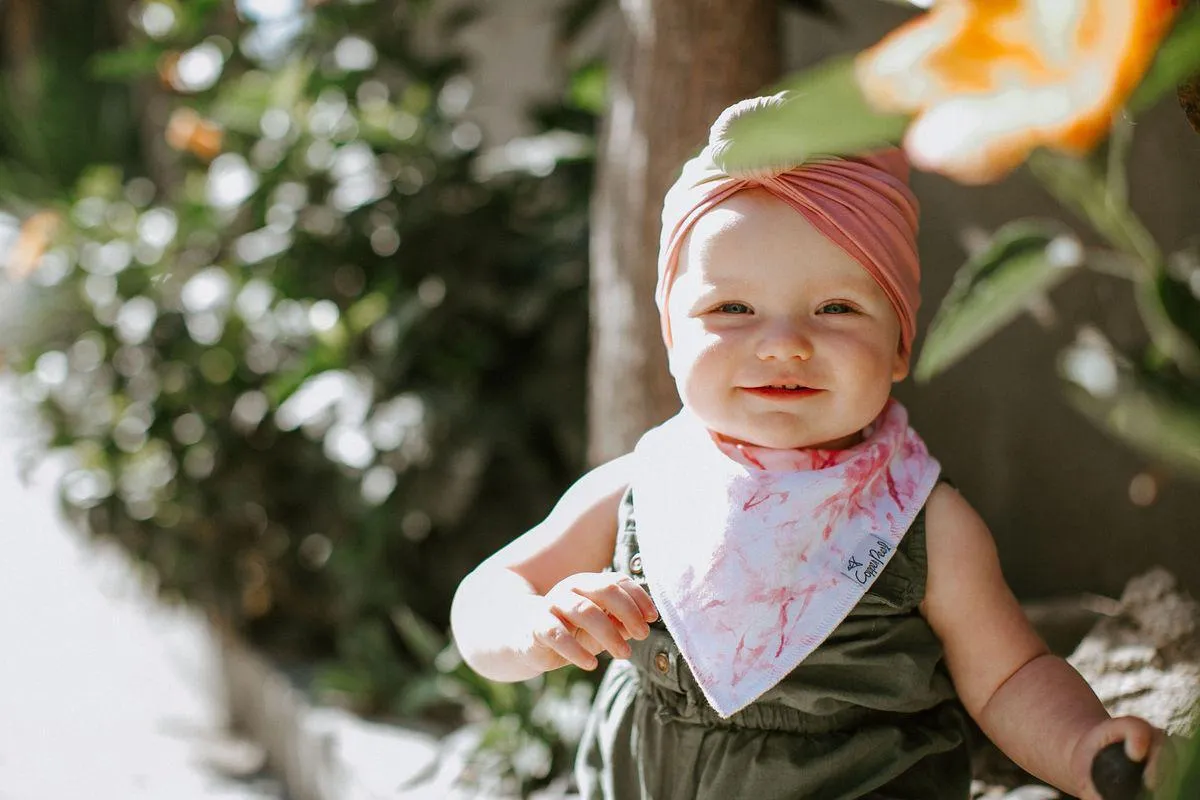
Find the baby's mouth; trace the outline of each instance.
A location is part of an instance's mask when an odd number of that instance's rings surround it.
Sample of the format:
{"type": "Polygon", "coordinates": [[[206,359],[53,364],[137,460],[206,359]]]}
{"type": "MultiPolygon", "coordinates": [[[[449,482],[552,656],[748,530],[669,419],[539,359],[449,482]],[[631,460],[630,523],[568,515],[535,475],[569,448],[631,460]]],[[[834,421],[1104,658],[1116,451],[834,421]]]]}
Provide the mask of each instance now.
{"type": "Polygon", "coordinates": [[[809,396],[816,393],[820,390],[798,384],[774,384],[754,387],[745,387],[745,391],[759,396],[781,398],[809,396]]]}

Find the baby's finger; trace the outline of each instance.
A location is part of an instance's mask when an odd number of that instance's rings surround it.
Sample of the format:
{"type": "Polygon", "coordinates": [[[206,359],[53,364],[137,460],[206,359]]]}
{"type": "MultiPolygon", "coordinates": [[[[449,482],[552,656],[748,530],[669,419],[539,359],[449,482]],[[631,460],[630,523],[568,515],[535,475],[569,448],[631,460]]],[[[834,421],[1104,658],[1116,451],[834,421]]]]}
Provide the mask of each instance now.
{"type": "Polygon", "coordinates": [[[632,651],[605,610],[589,599],[581,594],[575,594],[576,602],[566,606],[556,603],[550,607],[557,616],[574,629],[581,629],[588,632],[614,656],[620,658],[628,658],[632,651]]]}
{"type": "MultiPolygon", "coordinates": [[[[591,600],[607,613],[611,619],[617,622],[623,633],[628,633],[639,639],[645,638],[649,633],[649,629],[636,602],[632,598],[622,581],[594,590],[576,589],[577,593],[591,600]]],[[[631,581],[627,581],[631,586],[635,586],[631,581]]]]}
{"type": "Polygon", "coordinates": [[[634,637],[633,633],[627,628],[623,622],[617,618],[610,615],[610,619],[616,627],[621,638],[626,641],[632,638],[645,638],[643,637],[634,637]]]}
{"type": "Polygon", "coordinates": [[[1133,717],[1118,718],[1125,732],[1125,752],[1130,759],[1136,762],[1145,764],[1144,774],[1144,783],[1149,788],[1155,788],[1159,782],[1160,758],[1166,737],[1162,731],[1139,718],[1133,717]]]}
{"type": "Polygon", "coordinates": [[[659,616],[653,601],[649,594],[639,585],[631,579],[625,578],[619,582],[630,597],[637,605],[645,622],[651,623],[657,620],[659,616]]]}
{"type": "Polygon", "coordinates": [[[639,626],[648,636],[650,623],[658,619],[658,613],[650,596],[643,588],[634,581],[628,578],[624,578],[617,583],[621,589],[630,600],[636,610],[635,621],[640,624],[639,626]]]}
{"type": "Polygon", "coordinates": [[[595,669],[598,664],[596,657],[584,647],[568,629],[563,624],[557,624],[535,634],[535,640],[563,658],[568,662],[586,670],[595,669]]]}
{"type": "Polygon", "coordinates": [[[1149,754],[1155,738],[1155,729],[1142,719],[1135,717],[1120,717],[1112,720],[1112,736],[1109,741],[1124,741],[1124,747],[1127,757],[1134,762],[1143,762],[1149,754]]]}
{"type": "Polygon", "coordinates": [[[596,655],[607,650],[605,646],[597,640],[587,630],[581,629],[576,632],[575,637],[584,648],[591,654],[596,655]]]}

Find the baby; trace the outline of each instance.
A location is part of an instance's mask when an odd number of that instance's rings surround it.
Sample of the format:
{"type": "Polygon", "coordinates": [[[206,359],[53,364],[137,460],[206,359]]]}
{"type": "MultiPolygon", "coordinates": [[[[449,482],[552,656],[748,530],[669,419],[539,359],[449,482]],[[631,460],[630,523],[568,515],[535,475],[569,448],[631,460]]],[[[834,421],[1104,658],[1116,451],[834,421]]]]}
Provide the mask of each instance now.
{"type": "Polygon", "coordinates": [[[452,610],[453,633],[466,663],[488,679],[516,682],[568,664],[595,670],[601,650],[614,657],[595,698],[575,770],[583,798],[785,798],[907,800],[966,800],[971,777],[964,710],[1018,765],[1084,800],[1099,798],[1088,774],[1097,751],[1115,741],[1152,772],[1162,734],[1140,718],[1112,719],[1076,671],[1050,651],[1029,624],[1001,574],[993,538],[971,505],[945,480],[890,389],[908,374],[919,297],[918,210],[902,156],[894,150],[747,174],[728,174],[719,166],[728,123],[766,98],[739,103],[721,115],[702,154],[689,161],[664,203],[657,298],[670,365],[684,407],[679,415],[644,435],[633,452],[593,470],[572,486],[544,521],[485,561],[460,584],[452,610]]]}

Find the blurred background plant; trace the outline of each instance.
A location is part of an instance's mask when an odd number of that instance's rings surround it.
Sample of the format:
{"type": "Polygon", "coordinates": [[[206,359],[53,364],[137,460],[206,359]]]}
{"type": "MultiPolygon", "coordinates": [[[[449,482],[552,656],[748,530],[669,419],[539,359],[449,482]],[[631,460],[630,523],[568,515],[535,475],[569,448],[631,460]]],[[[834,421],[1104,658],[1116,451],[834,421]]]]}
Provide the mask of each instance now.
{"type": "MultiPolygon", "coordinates": [[[[462,574],[536,520],[582,468],[586,336],[586,247],[599,69],[581,64],[559,104],[529,110],[539,134],[489,151],[479,125],[462,115],[473,90],[453,38],[474,11],[434,14],[426,2],[87,2],[7,3],[4,22],[7,91],[0,95],[0,250],[9,252],[7,280],[0,287],[3,358],[45,427],[45,449],[73,455],[62,485],[63,506],[94,536],[115,540],[137,559],[163,596],[200,604],[221,627],[304,671],[322,696],[373,716],[494,717],[497,730],[517,729],[519,737],[484,736],[490,779],[530,786],[561,770],[573,743],[555,731],[555,702],[585,708],[591,692],[570,689],[579,672],[548,680],[562,690],[491,686],[456,664],[444,634],[451,594],[462,574]]],[[[562,35],[571,36],[592,3],[568,6],[562,35]]]]}

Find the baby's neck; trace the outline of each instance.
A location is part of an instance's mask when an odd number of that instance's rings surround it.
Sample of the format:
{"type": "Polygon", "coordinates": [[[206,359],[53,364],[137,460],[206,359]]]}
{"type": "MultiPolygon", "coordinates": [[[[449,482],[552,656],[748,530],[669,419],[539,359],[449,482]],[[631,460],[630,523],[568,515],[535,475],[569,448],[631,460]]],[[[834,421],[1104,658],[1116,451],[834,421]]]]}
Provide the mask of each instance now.
{"type": "Polygon", "coordinates": [[[864,431],[860,430],[852,434],[833,440],[807,445],[802,445],[792,448],[777,448],[748,441],[729,436],[716,431],[712,432],[715,438],[722,443],[741,448],[749,448],[768,451],[770,450],[835,451],[848,449],[862,442],[865,437],[864,431]]]}
{"type": "Polygon", "coordinates": [[[854,446],[862,442],[865,438],[863,430],[859,430],[853,434],[834,440],[801,448],[801,449],[822,450],[843,450],[854,446]]]}
{"type": "Polygon", "coordinates": [[[757,445],[710,432],[718,448],[728,457],[746,467],[760,470],[789,472],[822,469],[835,466],[854,456],[850,448],[863,437],[861,433],[831,442],[824,442],[818,446],[781,449],[757,445]]]}

